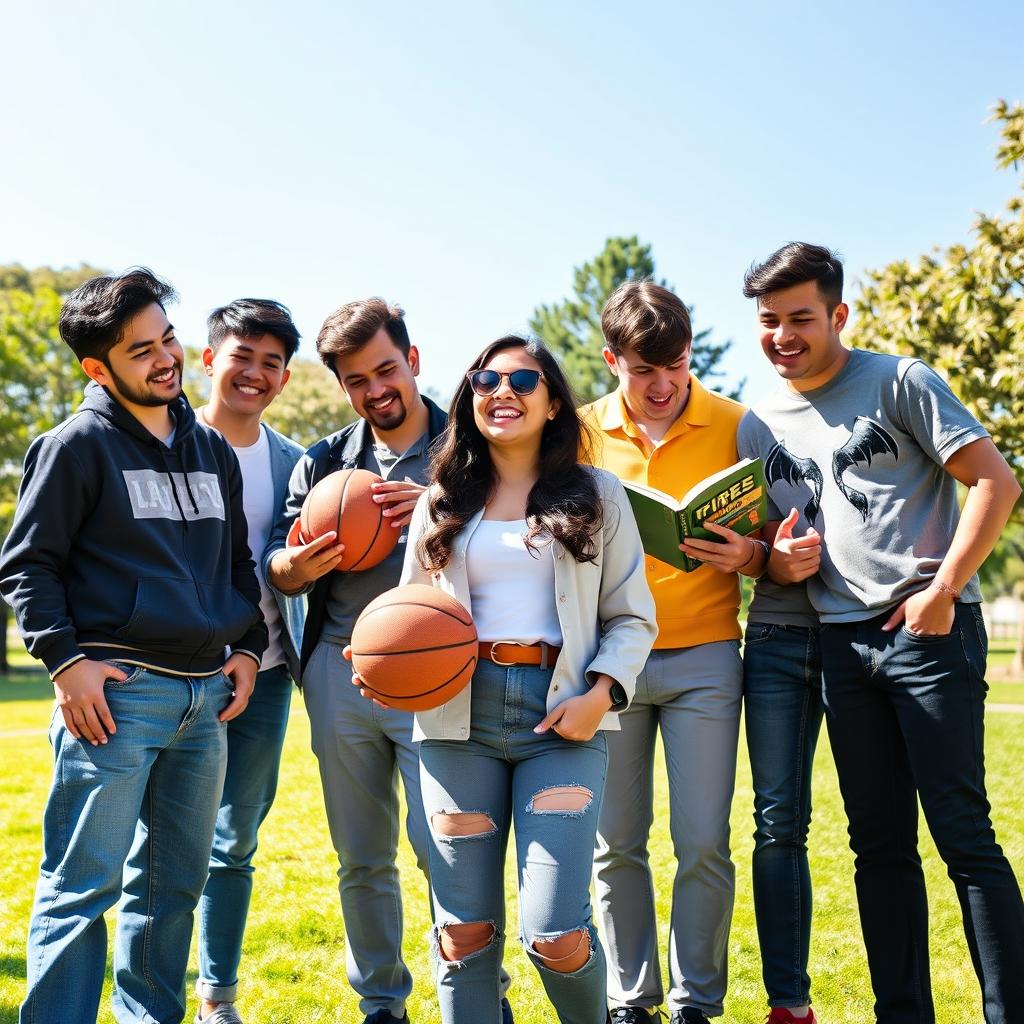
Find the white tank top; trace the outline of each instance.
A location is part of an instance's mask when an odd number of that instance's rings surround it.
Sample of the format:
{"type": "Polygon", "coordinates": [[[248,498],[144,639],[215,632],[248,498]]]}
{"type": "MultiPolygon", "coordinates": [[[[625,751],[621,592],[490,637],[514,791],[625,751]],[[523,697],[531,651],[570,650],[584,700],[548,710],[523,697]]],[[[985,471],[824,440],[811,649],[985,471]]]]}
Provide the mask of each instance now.
{"type": "Polygon", "coordinates": [[[551,540],[543,538],[534,541],[535,551],[531,552],[524,542],[529,529],[525,520],[508,521],[481,520],[471,537],[466,552],[466,564],[473,618],[480,640],[491,642],[505,640],[531,644],[541,641],[560,647],[562,638],[555,602],[555,572],[551,540]]]}

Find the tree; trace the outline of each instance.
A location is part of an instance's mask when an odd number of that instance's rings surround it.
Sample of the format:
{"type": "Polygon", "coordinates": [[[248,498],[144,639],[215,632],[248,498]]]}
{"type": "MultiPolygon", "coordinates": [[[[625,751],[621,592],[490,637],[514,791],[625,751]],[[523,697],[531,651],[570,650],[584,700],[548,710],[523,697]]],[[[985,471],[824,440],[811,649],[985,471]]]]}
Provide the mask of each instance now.
{"type": "MultiPolygon", "coordinates": [[[[78,404],[85,378],[76,359],[60,339],[57,326],[62,297],[86,280],[102,272],[86,265],[58,270],[46,267],[29,270],[18,264],[0,266],[0,452],[0,544],[7,535],[13,515],[24,455],[32,439],[70,414],[78,404]]],[[[0,674],[8,671],[6,637],[9,607],[0,600],[0,674]]]]}
{"type": "MultiPolygon", "coordinates": [[[[920,357],[947,377],[954,392],[990,431],[996,444],[1024,481],[1024,187],[1008,204],[1004,216],[977,215],[969,242],[935,250],[915,261],[899,261],[869,272],[855,307],[857,315],[853,336],[855,343],[863,347],[920,357]]],[[[1024,106],[999,102],[991,119],[1000,123],[1001,141],[996,160],[998,168],[1015,167],[1024,159],[1024,106]]],[[[1016,517],[1024,522],[1021,508],[1016,517]]]]}
{"type": "MultiPolygon", "coordinates": [[[[602,356],[604,343],[601,327],[601,313],[610,294],[624,281],[649,278],[666,287],[671,287],[666,281],[657,279],[650,245],[641,244],[636,236],[608,238],[601,253],[574,270],[573,296],[551,306],[543,305],[536,308],[529,322],[531,329],[559,359],[583,401],[592,401],[611,391],[617,385],[602,356]]],[[[721,359],[731,346],[731,342],[715,343],[710,341],[710,329],[704,329],[694,335],[691,368],[704,383],[722,375],[717,368],[721,359]]],[[[743,382],[732,396],[737,398],[743,382]]]]}

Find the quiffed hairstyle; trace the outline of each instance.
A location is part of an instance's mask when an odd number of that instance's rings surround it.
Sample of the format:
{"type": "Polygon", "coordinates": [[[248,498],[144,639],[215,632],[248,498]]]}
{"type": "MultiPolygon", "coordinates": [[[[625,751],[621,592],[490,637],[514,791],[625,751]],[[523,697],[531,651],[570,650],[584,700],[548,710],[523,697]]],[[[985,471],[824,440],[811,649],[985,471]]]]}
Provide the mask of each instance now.
{"type": "Polygon", "coordinates": [[[689,350],[692,340],[692,331],[689,313],[683,301],[671,291],[649,279],[624,281],[609,297],[601,316],[602,331],[607,345],[614,355],[619,356],[628,349],[633,351],[646,363],[656,366],[667,366],[679,359],[689,350]]]}
{"type": "Polygon", "coordinates": [[[228,336],[251,339],[270,334],[284,345],[286,364],[297,353],[301,336],[292,320],[289,309],[281,303],[267,299],[242,298],[212,311],[207,319],[209,347],[215,352],[228,336]]]}
{"type": "Polygon", "coordinates": [[[134,267],[119,275],[92,278],[71,292],[64,301],[59,318],[59,333],[81,363],[84,358],[93,358],[106,362],[109,351],[120,341],[125,327],[142,310],[154,303],[162,307],[178,298],[173,288],[147,268],[134,267]]]}
{"type": "MultiPolygon", "coordinates": [[[[561,401],[555,417],[545,423],[540,451],[540,474],[528,497],[526,512],[528,524],[527,547],[534,552],[533,542],[545,534],[561,542],[578,562],[592,561],[598,552],[592,536],[602,527],[603,506],[593,475],[579,463],[590,458],[591,440],[577,413],[575,396],[561,368],[550,352],[537,341],[511,334],[488,345],[470,366],[470,372],[485,367],[497,352],[517,347],[537,361],[545,378],[537,387],[547,387],[550,397],[561,401]]],[[[428,493],[428,511],[431,524],[418,543],[416,555],[427,572],[439,571],[449,563],[455,538],[486,503],[496,484],[488,443],[474,421],[472,388],[464,375],[451,402],[448,424],[432,462],[432,486],[428,493]]]]}
{"type": "Polygon", "coordinates": [[[810,281],[815,282],[819,293],[825,302],[829,315],[843,300],[843,264],[839,254],[825,247],[803,242],[790,242],[773,253],[763,263],[751,265],[744,277],[743,295],[748,298],[757,298],[810,281]]]}
{"type": "Polygon", "coordinates": [[[404,319],[404,311],[396,305],[390,304],[379,296],[346,304],[326,318],[317,339],[317,352],[327,367],[338,376],[335,361],[336,356],[354,353],[368,343],[379,330],[384,329],[397,348],[408,358],[410,342],[404,319]]]}

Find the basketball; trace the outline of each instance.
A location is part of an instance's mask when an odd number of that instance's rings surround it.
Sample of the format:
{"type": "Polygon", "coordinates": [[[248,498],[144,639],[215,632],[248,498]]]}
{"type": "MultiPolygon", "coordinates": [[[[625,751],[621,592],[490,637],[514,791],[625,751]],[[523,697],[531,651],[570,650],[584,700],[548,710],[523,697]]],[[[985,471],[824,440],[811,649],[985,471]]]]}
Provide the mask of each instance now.
{"type": "Polygon", "coordinates": [[[465,607],[454,598],[432,587],[420,584],[408,584],[386,592],[367,605],[353,627],[351,642],[353,667],[363,681],[364,688],[387,705],[411,711],[427,710],[445,703],[461,691],[469,681],[477,665],[478,641],[475,625],[465,607]]]}
{"type": "Polygon", "coordinates": [[[383,514],[383,506],[372,500],[372,484],[383,481],[381,477],[365,469],[344,469],[332,473],[321,480],[309,491],[300,513],[300,539],[306,544],[329,531],[335,531],[344,550],[338,571],[363,571],[377,565],[391,554],[398,542],[401,531],[392,527],[383,514]]]}

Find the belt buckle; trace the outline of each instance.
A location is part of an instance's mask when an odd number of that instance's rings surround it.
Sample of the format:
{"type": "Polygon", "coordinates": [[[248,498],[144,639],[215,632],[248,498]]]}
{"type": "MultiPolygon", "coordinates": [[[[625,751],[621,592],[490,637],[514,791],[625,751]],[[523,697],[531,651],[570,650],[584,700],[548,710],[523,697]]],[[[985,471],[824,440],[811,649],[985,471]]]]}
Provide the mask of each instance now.
{"type": "Polygon", "coordinates": [[[497,641],[491,643],[491,662],[502,667],[511,667],[521,663],[509,661],[502,661],[495,657],[494,648],[497,646],[508,646],[527,647],[534,646],[523,642],[513,641],[497,641]]]}

